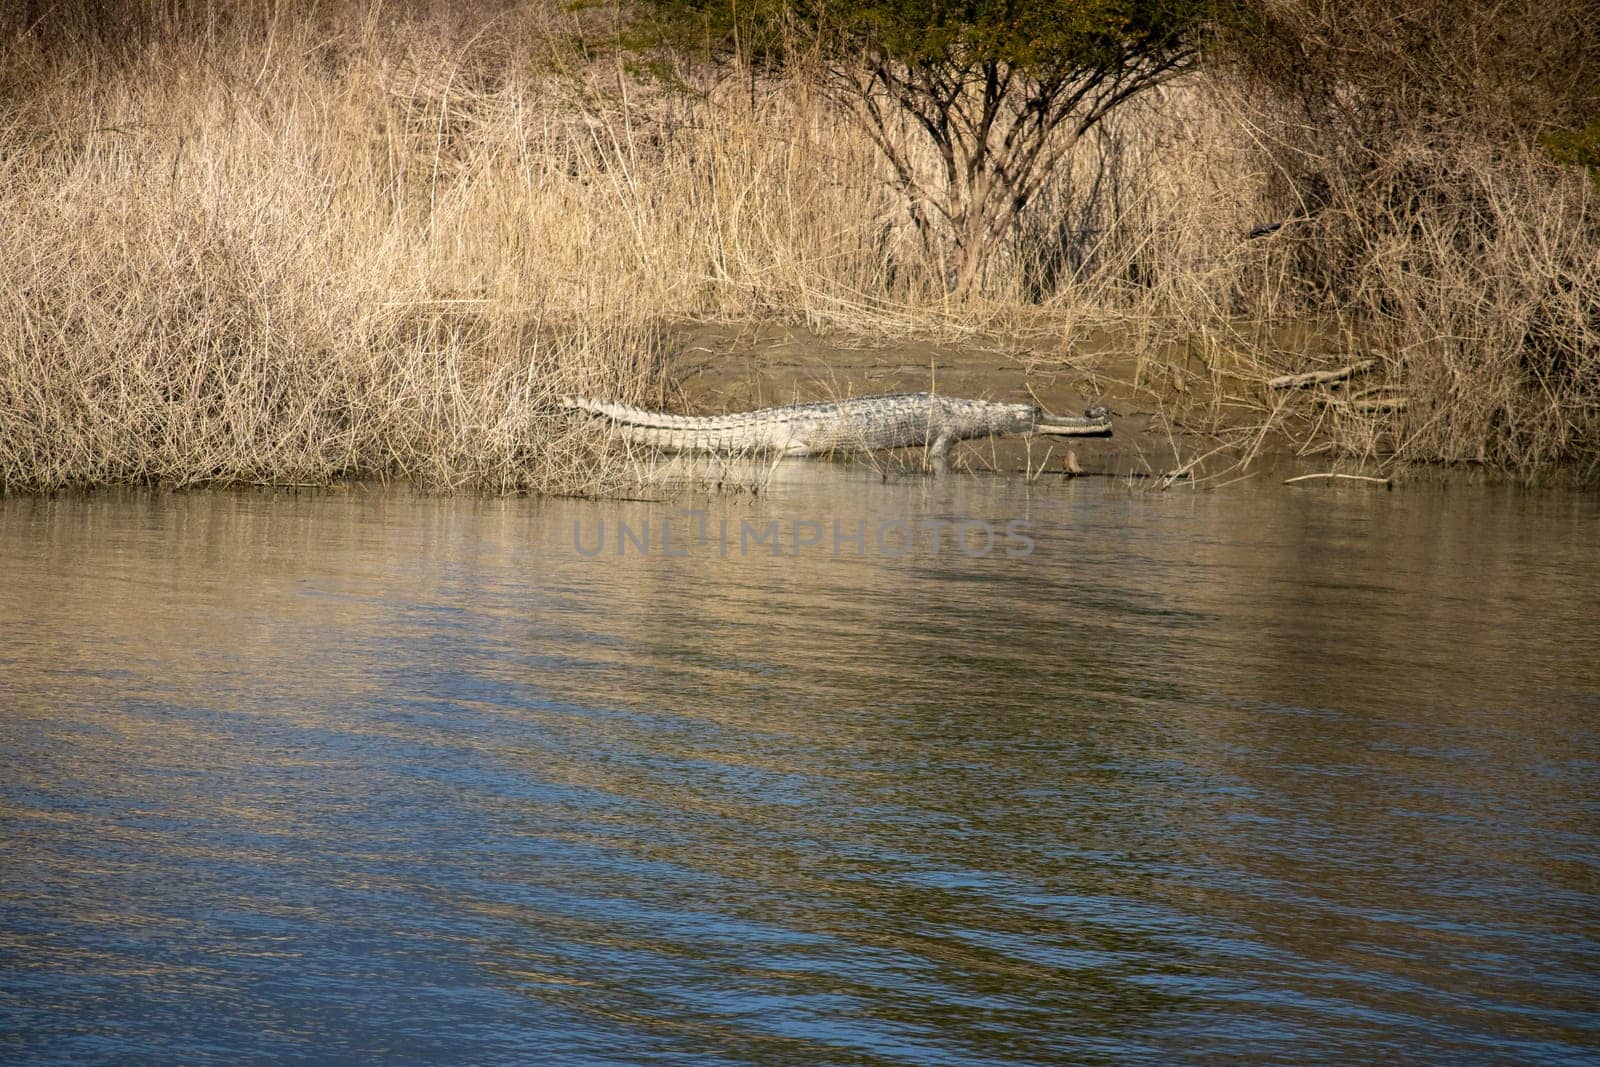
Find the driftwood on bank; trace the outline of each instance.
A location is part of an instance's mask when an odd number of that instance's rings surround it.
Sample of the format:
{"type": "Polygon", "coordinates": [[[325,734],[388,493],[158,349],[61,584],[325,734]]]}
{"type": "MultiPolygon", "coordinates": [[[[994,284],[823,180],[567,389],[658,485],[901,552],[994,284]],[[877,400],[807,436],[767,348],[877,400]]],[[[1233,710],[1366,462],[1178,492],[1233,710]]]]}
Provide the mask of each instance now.
{"type": "Polygon", "coordinates": [[[1404,396],[1387,396],[1346,399],[1324,396],[1318,396],[1318,402],[1327,407],[1334,408],[1356,414],[1371,414],[1396,413],[1405,411],[1408,404],[1408,398],[1404,396]]]}
{"type": "Polygon", "coordinates": [[[1280,376],[1266,380],[1266,385],[1269,390],[1282,390],[1303,388],[1323,384],[1329,384],[1346,380],[1375,366],[1377,360],[1367,359],[1334,370],[1310,372],[1280,376]]]}

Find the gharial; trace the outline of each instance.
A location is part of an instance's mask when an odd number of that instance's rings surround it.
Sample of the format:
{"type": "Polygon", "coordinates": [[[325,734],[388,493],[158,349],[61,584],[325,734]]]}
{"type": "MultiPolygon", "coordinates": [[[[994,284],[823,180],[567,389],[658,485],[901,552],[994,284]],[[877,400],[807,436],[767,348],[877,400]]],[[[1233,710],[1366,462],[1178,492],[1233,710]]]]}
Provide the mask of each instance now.
{"type": "Polygon", "coordinates": [[[927,446],[934,462],[942,462],[956,440],[1004,434],[1039,434],[1073,436],[1110,436],[1112,422],[1105,407],[1091,407],[1081,416],[1054,416],[1031,404],[995,402],[921,392],[858,397],[792,405],[714,416],[677,416],[624,404],[577,397],[562,397],[563,406],[607,421],[629,442],[666,451],[698,453],[775,453],[789,457],[927,446]]]}

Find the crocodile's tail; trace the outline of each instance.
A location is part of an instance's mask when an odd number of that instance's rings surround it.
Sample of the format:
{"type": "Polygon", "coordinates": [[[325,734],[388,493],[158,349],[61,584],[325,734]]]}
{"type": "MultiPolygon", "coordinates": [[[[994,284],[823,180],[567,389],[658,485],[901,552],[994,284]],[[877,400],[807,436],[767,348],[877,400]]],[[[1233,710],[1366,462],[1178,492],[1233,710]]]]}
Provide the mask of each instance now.
{"type": "Polygon", "coordinates": [[[582,412],[607,421],[630,443],[667,451],[688,452],[735,453],[758,451],[774,451],[785,454],[804,455],[808,450],[804,440],[796,435],[792,423],[771,419],[765,411],[712,416],[687,416],[667,414],[628,404],[564,395],[559,401],[563,408],[582,412]]]}
{"type": "Polygon", "coordinates": [[[618,424],[641,428],[670,429],[697,429],[715,421],[715,417],[711,418],[673,415],[619,402],[598,400],[577,396],[568,395],[557,398],[562,409],[580,411],[618,424]]]}

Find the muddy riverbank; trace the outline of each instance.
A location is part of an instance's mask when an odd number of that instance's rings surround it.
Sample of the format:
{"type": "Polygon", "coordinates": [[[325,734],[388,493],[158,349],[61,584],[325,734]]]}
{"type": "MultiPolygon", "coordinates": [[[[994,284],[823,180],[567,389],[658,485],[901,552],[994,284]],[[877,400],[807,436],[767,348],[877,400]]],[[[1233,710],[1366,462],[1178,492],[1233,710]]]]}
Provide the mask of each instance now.
{"type": "MultiPolygon", "coordinates": [[[[996,472],[1153,480],[1172,477],[1215,483],[1234,477],[1283,477],[1331,470],[1389,476],[1382,452],[1365,455],[1335,452],[1325,444],[1305,444],[1315,431],[1316,397],[1278,394],[1265,388],[1266,375],[1253,358],[1218,358],[1218,352],[1199,353],[1192,344],[1139,345],[1106,330],[1075,338],[1043,331],[1030,336],[980,336],[960,339],[868,338],[822,333],[783,324],[687,324],[673,329],[658,405],[679,414],[708,414],[874,393],[931,390],[950,395],[1039,404],[1051,413],[1074,414],[1099,403],[1112,411],[1115,429],[1111,438],[1005,438],[963,442],[952,456],[953,468],[996,472]]],[[[1312,368],[1336,366],[1352,357],[1303,334],[1286,339],[1302,348],[1295,365],[1312,368]]],[[[888,465],[911,466],[918,456],[879,458],[888,465]]]]}

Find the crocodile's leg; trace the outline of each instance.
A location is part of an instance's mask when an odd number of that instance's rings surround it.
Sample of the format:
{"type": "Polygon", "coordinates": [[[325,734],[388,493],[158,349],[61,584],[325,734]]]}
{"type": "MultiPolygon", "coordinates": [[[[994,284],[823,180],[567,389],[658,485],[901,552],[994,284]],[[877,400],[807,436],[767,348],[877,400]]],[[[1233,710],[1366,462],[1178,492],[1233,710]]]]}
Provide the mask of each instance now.
{"type": "Polygon", "coordinates": [[[927,463],[930,472],[936,474],[948,474],[948,462],[949,454],[957,438],[954,433],[946,431],[939,434],[929,447],[927,463]]]}

